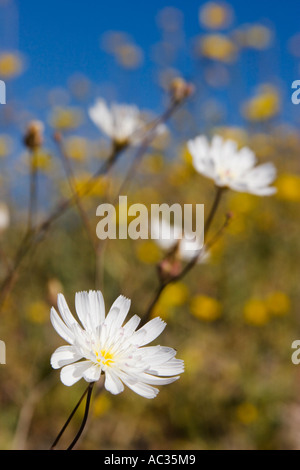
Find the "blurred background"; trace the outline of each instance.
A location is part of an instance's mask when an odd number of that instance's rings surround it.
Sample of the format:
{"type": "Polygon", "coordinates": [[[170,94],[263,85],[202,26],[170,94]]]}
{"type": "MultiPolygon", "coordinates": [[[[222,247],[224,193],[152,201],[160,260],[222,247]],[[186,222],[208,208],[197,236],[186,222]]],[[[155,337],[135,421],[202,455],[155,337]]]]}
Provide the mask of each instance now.
{"type": "MultiPolygon", "coordinates": [[[[149,115],[158,116],[168,107],[170,84],[178,76],[195,86],[194,94],[179,107],[167,123],[167,132],[148,147],[126,191],[129,203],[198,203],[210,207],[214,193],[213,183],[194,172],[185,141],[203,133],[210,137],[218,133],[254,150],[259,162],[272,161],[278,169],[277,194],[269,199],[229,191],[220,206],[212,230],[218,230],[229,210],[232,214],[231,224],[212,248],[209,259],[164,292],[154,311],[168,322],[159,343],[176,348],[178,357],[185,360],[186,370],[178,382],[162,388],[157,398],[151,402],[127,390],[119,396],[94,393],[88,425],[78,449],[300,449],[300,367],[291,362],[291,343],[300,337],[300,244],[299,240],[300,166],[300,107],[291,103],[292,82],[300,78],[300,6],[294,1],[211,2],[175,0],[171,2],[69,1],[0,0],[0,79],[5,81],[7,105],[0,105],[0,275],[4,282],[11,271],[17,249],[26,229],[30,199],[31,151],[23,144],[29,123],[35,119],[44,124],[44,137],[33,162],[36,179],[36,220],[44,220],[61,199],[71,194],[55,135],[62,135],[78,193],[109,154],[110,142],[89,118],[88,111],[98,97],[110,102],[133,104],[149,115]]],[[[112,240],[104,244],[97,258],[75,206],[56,222],[35,250],[22,264],[1,307],[0,339],[6,342],[6,365],[0,365],[0,449],[48,449],[86,386],[81,382],[68,389],[59,381],[59,371],[51,371],[49,360],[54,349],[63,344],[49,322],[50,306],[56,306],[57,292],[63,292],[73,312],[75,291],[95,289],[95,265],[101,273],[99,283],[108,308],[120,293],[132,299],[131,314],[143,315],[157,285],[156,265],[164,254],[152,240],[112,240]]],[[[97,226],[96,207],[103,202],[114,200],[135,154],[128,148],[108,176],[102,178],[82,202],[94,234],[97,226]]],[[[61,443],[63,449],[77,432],[84,410],[79,410],[61,443]]],[[[122,224],[122,207],[118,208],[122,224]]]]}

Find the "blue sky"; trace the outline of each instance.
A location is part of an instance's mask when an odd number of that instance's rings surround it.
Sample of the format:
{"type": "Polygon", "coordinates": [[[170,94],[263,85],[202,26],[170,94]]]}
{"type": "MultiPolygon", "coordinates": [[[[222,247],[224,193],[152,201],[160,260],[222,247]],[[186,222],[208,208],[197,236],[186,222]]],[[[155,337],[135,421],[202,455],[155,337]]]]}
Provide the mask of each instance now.
{"type": "MultiPolygon", "coordinates": [[[[158,12],[167,7],[174,7],[182,10],[185,49],[182,50],[176,65],[182,75],[201,84],[201,73],[188,53],[192,39],[203,32],[199,24],[198,15],[199,7],[206,2],[193,0],[171,0],[167,2],[158,0],[145,1],[137,0],[42,0],[0,0],[0,9],[4,2],[14,2],[16,10],[12,8],[9,14],[0,17],[0,50],[17,49],[24,55],[27,64],[25,73],[8,85],[8,101],[17,97],[25,110],[29,108],[37,119],[44,119],[48,109],[35,109],[31,90],[41,89],[46,90],[66,87],[70,76],[80,72],[89,78],[104,98],[113,98],[120,102],[135,103],[141,108],[162,112],[161,92],[154,82],[155,67],[151,53],[153,46],[161,40],[161,33],[156,20],[158,12]],[[133,71],[122,71],[115,63],[112,57],[103,51],[100,46],[100,39],[106,31],[121,31],[129,33],[132,38],[144,51],[144,61],[141,67],[133,71]]],[[[291,85],[293,81],[300,78],[300,59],[293,58],[287,51],[288,40],[299,31],[300,5],[299,0],[276,1],[272,0],[233,0],[228,3],[233,7],[235,14],[235,21],[232,28],[248,23],[263,23],[272,26],[276,32],[276,42],[266,56],[254,57],[250,54],[246,55],[235,73],[239,80],[233,89],[234,99],[249,97],[261,80],[273,82],[279,84],[284,93],[284,104],[283,119],[300,124],[300,106],[291,105],[291,85]]],[[[233,125],[240,124],[241,116],[237,107],[228,105],[228,124],[233,125]]],[[[227,90],[213,90],[210,97],[225,101],[231,99],[227,90]]],[[[201,103],[195,98],[190,105],[195,114],[202,115],[201,103]]],[[[89,121],[90,131],[97,135],[98,131],[89,121]]],[[[16,133],[21,147],[20,129],[14,129],[16,133]]],[[[189,129],[190,136],[194,134],[194,129],[189,129]]]]}
{"type": "MultiPolygon", "coordinates": [[[[18,18],[15,22],[16,35],[8,35],[27,59],[27,70],[14,85],[18,96],[25,96],[28,91],[37,87],[64,87],[69,77],[78,72],[85,74],[94,82],[105,87],[109,82],[113,82],[117,91],[116,98],[122,101],[135,102],[142,107],[151,107],[155,110],[160,109],[160,94],[153,84],[153,63],[151,59],[152,46],[160,41],[161,33],[157,25],[156,18],[159,11],[168,5],[182,10],[184,18],[184,31],[187,46],[191,39],[202,32],[198,19],[199,6],[205,2],[190,0],[175,0],[168,2],[156,0],[149,2],[137,0],[113,0],[109,1],[97,0],[44,0],[39,2],[35,0],[14,0],[18,10],[18,18]],[[108,30],[128,32],[134,40],[144,51],[145,59],[142,67],[137,70],[120,74],[111,57],[100,49],[100,37],[108,30]]],[[[271,0],[253,0],[249,2],[238,0],[229,1],[235,12],[235,26],[246,23],[261,22],[272,24],[276,31],[277,38],[272,57],[272,51],[265,68],[270,80],[279,74],[288,92],[291,82],[300,77],[299,64],[287,52],[287,40],[299,30],[300,4],[297,0],[288,0],[282,2],[271,0]]],[[[183,53],[178,64],[183,75],[193,78],[195,71],[189,57],[183,53]]],[[[257,70],[246,63],[245,77],[250,87],[255,86],[257,70]]],[[[288,113],[296,111],[288,105],[288,113]]]]}

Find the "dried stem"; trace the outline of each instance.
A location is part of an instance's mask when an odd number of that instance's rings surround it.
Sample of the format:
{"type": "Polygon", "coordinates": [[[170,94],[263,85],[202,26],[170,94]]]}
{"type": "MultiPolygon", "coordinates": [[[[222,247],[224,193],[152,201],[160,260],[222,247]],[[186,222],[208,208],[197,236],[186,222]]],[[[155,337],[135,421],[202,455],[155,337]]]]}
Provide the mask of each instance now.
{"type": "MultiPolygon", "coordinates": [[[[5,300],[12,288],[16,279],[20,266],[25,258],[33,247],[36,247],[38,243],[42,241],[42,240],[53,224],[60,217],[70,208],[76,203],[76,199],[73,194],[70,198],[63,200],[43,222],[34,230],[27,231],[22,239],[18,248],[10,271],[0,285],[0,309],[2,308],[5,300]]],[[[99,169],[90,179],[87,183],[85,191],[81,195],[82,198],[87,196],[92,190],[97,182],[97,178],[102,175],[107,173],[115,163],[119,157],[122,148],[115,147],[110,157],[103,163],[99,169]]]]}
{"type": "Polygon", "coordinates": [[[29,202],[28,215],[27,232],[30,233],[33,228],[34,224],[34,218],[36,214],[37,198],[37,177],[38,175],[36,165],[36,154],[37,150],[32,150],[29,155],[30,161],[30,187],[29,202]]]}
{"type": "MultiPolygon", "coordinates": [[[[127,189],[129,182],[132,181],[134,175],[148,147],[155,136],[156,131],[158,126],[165,123],[182,103],[185,100],[172,100],[169,106],[166,110],[162,115],[151,122],[151,127],[146,135],[137,151],[129,168],[124,178],[116,196],[114,198],[112,205],[114,206],[117,204],[119,197],[125,189],[127,189]]],[[[101,240],[98,244],[97,251],[97,262],[99,263],[100,254],[102,253],[105,240],[101,240]]],[[[101,266],[97,265],[96,279],[96,283],[98,283],[100,278],[100,267],[101,266]]]]}
{"type": "MultiPolygon", "coordinates": [[[[76,191],[71,197],[60,202],[50,215],[34,230],[27,231],[26,235],[22,240],[15,257],[10,271],[0,285],[0,311],[3,306],[4,301],[11,290],[16,279],[18,271],[24,259],[31,249],[37,245],[45,236],[55,221],[59,218],[71,207],[78,202],[76,191]]],[[[144,138],[124,181],[120,190],[121,192],[135,171],[147,147],[155,135],[155,131],[158,125],[166,121],[183,101],[183,100],[172,100],[170,105],[165,112],[151,123],[151,128],[148,134],[144,138]]],[[[107,174],[117,161],[121,153],[127,146],[122,146],[114,145],[111,155],[91,178],[86,184],[86,189],[81,193],[81,198],[85,197],[90,193],[97,183],[97,177],[107,174]]],[[[99,255],[99,247],[97,247],[96,255],[99,255]]]]}
{"type": "MultiPolygon", "coordinates": [[[[197,255],[192,258],[190,262],[186,264],[182,270],[179,273],[171,275],[168,279],[165,280],[161,279],[158,287],[145,313],[142,318],[143,323],[146,323],[150,318],[154,308],[166,287],[172,283],[174,283],[186,276],[198,262],[200,256],[201,258],[201,251],[197,255]]],[[[222,194],[224,189],[217,186],[214,200],[208,216],[204,226],[204,239],[207,235],[220,203],[222,194]]],[[[219,237],[227,225],[229,221],[229,217],[227,215],[225,222],[221,228],[214,237],[213,240],[205,245],[207,247],[212,245],[219,237]]],[[[173,251],[171,249],[170,255],[173,251]]]]}
{"type": "Polygon", "coordinates": [[[45,378],[38,384],[32,389],[28,397],[25,401],[21,409],[19,416],[12,447],[13,450],[21,450],[25,448],[26,441],[35,409],[36,405],[41,398],[49,389],[53,384],[54,375],[50,375],[45,378]]]}
{"type": "Polygon", "coordinates": [[[90,225],[88,217],[84,209],[79,195],[76,188],[76,184],[74,175],[72,167],[68,156],[65,150],[63,142],[61,135],[56,135],[55,139],[59,149],[63,164],[70,189],[79,213],[83,222],[84,228],[85,226],[86,231],[91,243],[94,250],[96,253],[96,243],[94,235],[90,225]]]}
{"type": "Polygon", "coordinates": [[[224,191],[224,188],[220,187],[216,187],[216,191],[214,200],[208,216],[206,222],[205,220],[204,229],[204,235],[208,235],[207,234],[210,228],[212,222],[215,216],[217,210],[220,203],[221,198],[224,191]]]}
{"type": "Polygon", "coordinates": [[[141,145],[138,150],[132,162],[119,190],[116,199],[116,201],[119,196],[125,189],[129,181],[131,181],[136,171],[147,148],[155,136],[155,133],[158,126],[165,123],[182,103],[182,101],[175,101],[177,100],[171,102],[171,103],[167,110],[159,117],[151,123],[151,128],[147,134],[141,145]]]}

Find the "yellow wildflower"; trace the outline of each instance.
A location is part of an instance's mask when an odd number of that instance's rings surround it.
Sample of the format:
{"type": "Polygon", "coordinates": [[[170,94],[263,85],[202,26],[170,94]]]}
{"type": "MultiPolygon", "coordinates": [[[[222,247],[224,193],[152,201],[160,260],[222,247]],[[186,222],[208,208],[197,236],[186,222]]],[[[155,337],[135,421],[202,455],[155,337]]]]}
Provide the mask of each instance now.
{"type": "Polygon", "coordinates": [[[277,193],[276,197],[283,200],[293,202],[300,202],[300,176],[298,175],[285,173],[280,175],[277,180],[276,187],[277,185],[277,193]]]}
{"type": "Polygon", "coordinates": [[[220,302],[214,298],[204,295],[198,295],[193,297],[190,304],[190,310],[194,316],[200,319],[208,322],[217,320],[221,316],[222,308],[220,302]]]}
{"type": "Polygon", "coordinates": [[[244,117],[250,121],[265,121],[270,119],[277,115],[280,110],[280,99],[278,90],[274,87],[270,85],[265,85],[260,87],[256,95],[244,104],[242,110],[244,117]]]}
{"type": "Polygon", "coordinates": [[[43,301],[37,301],[30,304],[27,310],[27,318],[33,323],[42,324],[47,322],[49,318],[49,307],[47,303],[43,301]]]}
{"type": "Polygon", "coordinates": [[[164,291],[161,297],[161,303],[165,305],[179,306],[185,303],[188,297],[188,293],[189,293],[187,286],[182,282],[177,282],[173,284],[169,284],[164,291]]]}
{"type": "Polygon", "coordinates": [[[278,291],[270,294],[266,299],[266,305],[270,313],[275,316],[283,316],[287,314],[289,312],[290,308],[290,300],[288,296],[283,292],[278,291]]]}
{"type": "Polygon", "coordinates": [[[96,181],[92,179],[92,175],[88,173],[82,173],[78,176],[76,176],[75,185],[77,193],[80,196],[86,194],[91,197],[96,197],[105,195],[107,190],[108,184],[108,180],[104,177],[98,177],[96,181]]]}
{"type": "Polygon", "coordinates": [[[69,108],[55,107],[50,118],[50,122],[51,126],[58,130],[64,131],[74,129],[78,127],[82,122],[82,114],[80,110],[75,108],[69,108]]]}
{"type": "Polygon", "coordinates": [[[95,399],[93,403],[93,412],[96,417],[102,416],[103,415],[108,411],[110,410],[111,406],[111,401],[109,397],[105,394],[105,395],[102,394],[95,398],[95,399]]]}
{"type": "Polygon", "coordinates": [[[236,412],[237,417],[240,422],[246,425],[248,425],[258,420],[258,410],[252,403],[244,402],[237,407],[236,412]]]}
{"type": "Polygon", "coordinates": [[[65,144],[66,152],[69,158],[79,161],[83,161],[87,157],[88,151],[88,145],[87,140],[81,137],[75,136],[71,136],[73,137],[68,138],[65,144]]]}
{"type": "Polygon", "coordinates": [[[186,303],[188,299],[189,293],[188,287],[182,282],[176,282],[176,283],[168,285],[163,292],[159,300],[154,309],[152,316],[159,316],[165,319],[169,318],[172,314],[174,312],[174,308],[179,307],[186,303]]]}
{"type": "Polygon", "coordinates": [[[263,326],[269,321],[269,317],[268,310],[264,301],[260,299],[249,299],[244,306],[244,318],[247,323],[256,326],[263,326]]]}
{"type": "Polygon", "coordinates": [[[34,169],[37,170],[45,172],[49,171],[52,167],[52,164],[51,155],[43,151],[37,151],[32,154],[33,164],[34,169]]]}
{"type": "Polygon", "coordinates": [[[235,60],[237,52],[237,48],[233,41],[226,36],[221,34],[212,34],[203,36],[200,40],[199,49],[200,53],[203,57],[222,62],[229,63],[233,62],[235,60]]]}
{"type": "Polygon", "coordinates": [[[233,16],[232,11],[229,5],[223,2],[217,2],[209,1],[202,6],[199,11],[199,20],[202,25],[208,28],[213,29],[219,29],[227,27],[230,25],[233,16]]]}
{"type": "Polygon", "coordinates": [[[18,76],[22,72],[23,66],[22,60],[19,54],[18,53],[10,52],[5,52],[1,54],[0,55],[0,77],[6,79],[12,78],[18,76]]]}

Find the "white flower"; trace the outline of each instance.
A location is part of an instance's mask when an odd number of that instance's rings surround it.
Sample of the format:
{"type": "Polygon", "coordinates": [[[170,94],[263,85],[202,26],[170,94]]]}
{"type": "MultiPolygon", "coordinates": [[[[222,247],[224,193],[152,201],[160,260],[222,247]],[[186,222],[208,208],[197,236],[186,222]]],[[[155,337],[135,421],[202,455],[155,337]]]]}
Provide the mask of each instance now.
{"type": "Polygon", "coordinates": [[[80,323],[73,316],[62,293],[58,295],[58,307],[61,317],[53,307],[51,313],[51,322],[57,333],[70,344],[59,347],[53,354],[51,358],[51,364],[54,369],[61,368],[61,380],[66,386],[71,386],[82,378],[89,382],[94,382],[99,380],[101,373],[105,374],[105,388],[113,394],[118,394],[124,390],[124,384],[141,396],[148,398],[154,398],[159,390],[152,386],[168,384],[174,382],[184,370],[183,361],[175,358],[176,352],[173,348],[158,346],[144,346],[157,338],[167,325],[158,317],[153,319],[137,330],[141,319],[136,314],[123,326],[130,307],[130,300],[122,296],[118,296],[106,317],[103,297],[101,291],[77,292],[75,298],[75,307],[80,323]]]}
{"type": "Polygon", "coordinates": [[[276,192],[276,188],[268,186],[274,181],[276,175],[276,169],[272,163],[266,163],[255,167],[256,161],[255,155],[247,146],[238,151],[236,142],[229,140],[224,140],[219,136],[214,136],[210,145],[205,136],[199,136],[188,142],[188,147],[193,159],[193,164],[196,171],[209,178],[213,179],[216,185],[222,187],[228,187],[235,190],[262,196],[272,195],[276,192]]]}
{"type": "Polygon", "coordinates": [[[113,104],[109,108],[104,100],[99,98],[94,105],[89,110],[89,116],[96,126],[109,137],[118,145],[122,146],[131,145],[138,145],[148,132],[152,132],[152,145],[157,145],[162,140],[168,136],[168,131],[167,126],[163,123],[157,123],[152,115],[148,113],[142,113],[135,105],[113,104]]]}
{"type": "Polygon", "coordinates": [[[135,133],[140,130],[141,126],[144,124],[139,110],[136,106],[112,104],[110,110],[103,99],[98,99],[95,105],[89,109],[89,115],[91,119],[95,124],[98,127],[109,137],[119,145],[136,144],[135,133]]]}
{"type": "Polygon", "coordinates": [[[209,257],[209,254],[203,246],[203,240],[199,237],[193,236],[185,231],[183,232],[181,228],[176,225],[170,225],[165,219],[155,218],[151,222],[151,233],[154,240],[163,250],[168,251],[176,248],[176,254],[178,258],[184,261],[190,261],[198,255],[198,263],[206,262],[209,257]]]}

